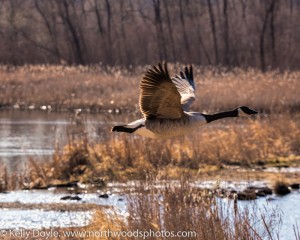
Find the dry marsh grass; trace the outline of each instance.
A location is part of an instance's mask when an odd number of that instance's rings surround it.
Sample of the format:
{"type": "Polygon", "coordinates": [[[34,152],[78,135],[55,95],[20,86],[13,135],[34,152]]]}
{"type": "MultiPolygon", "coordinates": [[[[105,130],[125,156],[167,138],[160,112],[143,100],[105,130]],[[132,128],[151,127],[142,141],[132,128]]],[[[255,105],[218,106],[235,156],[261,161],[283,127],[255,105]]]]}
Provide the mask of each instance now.
{"type": "Polygon", "coordinates": [[[175,186],[167,185],[158,189],[152,186],[150,182],[145,182],[140,186],[140,190],[135,194],[131,194],[127,199],[128,203],[128,217],[118,215],[108,216],[101,214],[96,215],[91,225],[84,229],[89,231],[98,230],[100,225],[102,230],[104,225],[113,231],[119,233],[123,232],[123,237],[114,237],[111,235],[109,239],[168,239],[171,235],[173,239],[194,239],[199,240],[232,239],[277,239],[277,230],[281,217],[280,213],[275,209],[268,211],[261,209],[255,209],[255,205],[241,208],[234,200],[219,200],[216,195],[204,190],[200,190],[191,186],[186,180],[181,179],[179,186],[175,186]]]}
{"type": "Polygon", "coordinates": [[[33,169],[30,173],[30,181],[35,182],[34,186],[45,186],[55,179],[62,181],[78,180],[85,182],[92,182],[101,179],[122,181],[130,179],[147,179],[150,175],[162,179],[177,179],[186,174],[196,178],[208,172],[217,172],[229,166],[249,167],[264,166],[286,166],[299,165],[300,158],[299,154],[300,144],[300,122],[297,117],[291,119],[289,115],[275,115],[271,116],[253,119],[238,119],[234,121],[226,120],[210,124],[200,129],[194,134],[176,138],[158,141],[122,133],[111,133],[107,139],[95,143],[89,142],[85,135],[72,139],[63,151],[57,151],[54,155],[52,161],[37,166],[32,162],[33,169]]]}
{"type": "MultiPolygon", "coordinates": [[[[139,83],[148,66],[134,68],[129,70],[116,67],[105,67],[100,65],[86,66],[65,66],[31,65],[16,67],[1,65],[0,70],[0,107],[33,108],[39,109],[43,106],[51,106],[51,110],[63,110],[77,108],[82,108],[94,112],[105,110],[129,111],[133,112],[138,111],[139,83]]],[[[272,112],[295,112],[300,110],[300,96],[298,92],[300,85],[300,72],[282,72],[271,71],[264,73],[251,69],[247,70],[235,69],[228,71],[223,68],[194,66],[197,100],[192,109],[198,111],[214,111],[232,108],[238,105],[248,105],[258,110],[272,112]]],[[[180,64],[169,64],[169,70],[172,75],[178,72],[184,66],[180,64]]]]}
{"type": "MultiPolygon", "coordinates": [[[[226,200],[226,203],[219,200],[216,195],[205,190],[200,191],[199,189],[191,187],[187,180],[181,179],[179,187],[170,185],[157,190],[149,185],[142,186],[142,189],[149,189],[150,193],[133,196],[129,199],[129,216],[128,224],[129,229],[138,229],[158,231],[167,231],[175,233],[179,231],[190,231],[196,233],[196,237],[191,235],[185,239],[211,240],[216,239],[263,239],[268,238],[273,239],[276,234],[275,227],[279,222],[280,218],[280,214],[274,210],[267,213],[262,211],[258,214],[251,214],[251,207],[240,208],[234,200],[226,200]]],[[[149,239],[156,239],[154,237],[149,239]]]]}
{"type": "MultiPolygon", "coordinates": [[[[172,235],[171,239],[186,239],[205,240],[226,239],[230,240],[239,239],[250,240],[273,239],[278,239],[277,235],[279,234],[278,227],[280,224],[281,216],[277,209],[272,209],[268,211],[265,209],[258,209],[256,205],[249,204],[249,207],[241,207],[234,200],[226,199],[219,199],[217,195],[205,190],[200,190],[191,186],[188,181],[181,179],[180,184],[176,186],[167,185],[158,189],[152,186],[150,181],[145,181],[137,192],[127,197],[127,212],[126,216],[111,209],[110,214],[102,208],[97,208],[94,213],[92,222],[87,226],[83,227],[56,229],[51,230],[60,233],[59,237],[52,236],[48,239],[110,239],[115,240],[128,239],[167,239],[172,235]]],[[[0,239],[16,239],[8,235],[0,239]]],[[[50,232],[51,229],[43,229],[43,231],[50,232]]],[[[296,226],[295,230],[299,231],[296,226]]]]}

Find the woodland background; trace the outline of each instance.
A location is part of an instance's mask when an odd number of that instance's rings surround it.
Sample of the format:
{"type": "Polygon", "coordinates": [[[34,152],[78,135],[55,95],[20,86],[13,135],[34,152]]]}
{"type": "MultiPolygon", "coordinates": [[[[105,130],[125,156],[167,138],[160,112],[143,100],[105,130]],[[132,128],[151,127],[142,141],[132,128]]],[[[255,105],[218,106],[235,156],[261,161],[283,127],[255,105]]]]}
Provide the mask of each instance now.
{"type": "Polygon", "coordinates": [[[294,0],[157,0],[46,0],[0,0],[0,63],[16,65],[31,64],[66,64],[85,65],[97,63],[110,66],[123,66],[129,68],[136,65],[151,64],[161,60],[166,60],[173,63],[180,62],[202,65],[214,65],[228,67],[254,67],[264,71],[269,69],[290,70],[299,70],[300,61],[300,0],[294,0]]]}

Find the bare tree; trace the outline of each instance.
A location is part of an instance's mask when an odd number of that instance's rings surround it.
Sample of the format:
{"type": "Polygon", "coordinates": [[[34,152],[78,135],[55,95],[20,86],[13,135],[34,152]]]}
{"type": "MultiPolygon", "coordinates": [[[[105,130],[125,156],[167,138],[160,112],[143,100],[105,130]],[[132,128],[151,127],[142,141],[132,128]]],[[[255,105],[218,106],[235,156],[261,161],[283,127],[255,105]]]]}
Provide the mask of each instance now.
{"type": "Polygon", "coordinates": [[[207,0],[208,10],[210,21],[212,34],[213,36],[213,44],[215,55],[215,63],[218,64],[219,64],[219,56],[218,47],[216,31],[215,20],[214,14],[213,12],[211,0],[207,0]]]}
{"type": "Polygon", "coordinates": [[[202,52],[203,52],[205,59],[202,60],[201,62],[201,63],[204,62],[203,60],[207,60],[207,62],[210,66],[212,63],[212,61],[206,47],[205,48],[204,42],[201,31],[201,27],[200,20],[202,16],[200,8],[202,7],[198,7],[197,5],[196,14],[196,22],[195,27],[196,25],[196,31],[197,39],[199,43],[199,46],[197,46],[199,59],[201,59],[202,52]]]}
{"type": "Polygon", "coordinates": [[[270,4],[268,5],[264,16],[262,29],[260,35],[260,56],[261,66],[261,70],[264,71],[266,70],[266,66],[265,51],[265,38],[267,27],[267,25],[269,18],[274,10],[275,5],[276,1],[277,0],[271,0],[270,4]]]}
{"type": "Polygon", "coordinates": [[[101,62],[105,65],[115,65],[148,64],[160,60],[191,62],[201,64],[248,67],[253,66],[265,71],[267,67],[285,69],[299,69],[300,63],[300,41],[300,30],[299,26],[300,0],[289,0],[281,1],[277,0],[253,1],[241,0],[237,1],[219,0],[154,0],[150,1],[132,0],[122,0],[118,1],[106,0],[6,0],[0,2],[0,44],[2,48],[0,52],[0,62],[13,64],[34,63],[56,63],[63,59],[72,64],[89,64],[101,62]]]}
{"type": "MultiPolygon", "coordinates": [[[[190,48],[188,40],[188,36],[186,28],[185,20],[184,7],[185,7],[183,1],[184,0],[179,0],[179,11],[180,21],[182,29],[182,35],[183,37],[185,50],[189,56],[190,50],[190,48]]],[[[185,1],[185,4],[187,4],[187,1],[185,1]]]]}
{"type": "Polygon", "coordinates": [[[277,63],[276,54],[276,46],[275,29],[275,22],[274,24],[275,18],[275,6],[277,1],[275,0],[273,0],[274,3],[270,5],[272,6],[270,12],[271,10],[270,17],[270,31],[271,43],[272,61],[272,67],[276,67],[277,63]]]}
{"type": "Polygon", "coordinates": [[[175,46],[173,33],[171,19],[170,17],[169,2],[168,2],[164,0],[163,2],[166,16],[166,20],[167,24],[168,32],[170,40],[170,43],[172,55],[172,60],[175,62],[177,59],[177,55],[175,50],[175,46]]]}
{"type": "Polygon", "coordinates": [[[163,60],[167,58],[166,45],[165,39],[164,32],[161,15],[161,9],[160,0],[152,0],[154,10],[155,18],[155,25],[156,29],[157,41],[159,52],[159,57],[162,61],[163,60]]]}
{"type": "Polygon", "coordinates": [[[56,0],[56,3],[58,7],[59,15],[62,20],[63,24],[64,24],[67,31],[69,32],[72,45],[73,53],[75,58],[75,62],[78,64],[82,64],[86,63],[84,61],[81,43],[80,37],[71,19],[70,12],[70,3],[73,1],[61,0],[56,0]]]}
{"type": "Polygon", "coordinates": [[[109,1],[110,0],[105,0],[105,4],[107,16],[107,26],[108,40],[110,43],[112,39],[111,38],[111,30],[112,16],[111,5],[109,1]]]}
{"type": "MultiPolygon", "coordinates": [[[[46,5],[45,9],[42,8],[42,5],[40,0],[34,0],[34,5],[37,11],[41,17],[48,32],[53,49],[53,51],[48,49],[47,51],[54,54],[59,62],[62,59],[59,48],[58,43],[58,39],[57,41],[58,36],[56,28],[56,18],[52,11],[50,10],[49,12],[49,9],[53,9],[54,6],[52,1],[48,1],[48,4],[44,3],[43,2],[44,7],[46,5]]],[[[36,42],[35,45],[39,45],[36,42]]],[[[27,37],[29,40],[28,36],[27,37]]]]}
{"type": "Polygon", "coordinates": [[[94,10],[96,17],[98,30],[101,35],[105,34],[104,33],[104,31],[102,16],[100,11],[100,7],[98,1],[98,0],[94,0],[94,10]]]}
{"type": "Polygon", "coordinates": [[[227,67],[228,66],[230,65],[229,58],[229,32],[228,15],[228,2],[227,0],[223,0],[223,6],[224,24],[223,30],[224,46],[224,63],[227,67]]]}
{"type": "Polygon", "coordinates": [[[9,8],[8,23],[10,27],[10,31],[8,32],[9,40],[9,44],[10,60],[13,64],[17,64],[18,62],[17,55],[13,48],[18,45],[17,40],[18,42],[18,31],[16,25],[15,19],[16,15],[16,7],[17,5],[15,1],[14,0],[10,0],[8,8],[9,8]]]}

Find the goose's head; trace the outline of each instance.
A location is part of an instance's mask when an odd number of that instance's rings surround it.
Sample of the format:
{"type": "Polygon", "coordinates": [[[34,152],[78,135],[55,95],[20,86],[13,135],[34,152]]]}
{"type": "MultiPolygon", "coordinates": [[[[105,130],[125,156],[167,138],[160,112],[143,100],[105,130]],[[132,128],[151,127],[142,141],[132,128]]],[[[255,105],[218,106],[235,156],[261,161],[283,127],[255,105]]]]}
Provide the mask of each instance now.
{"type": "Polygon", "coordinates": [[[239,118],[241,116],[245,116],[257,114],[258,112],[249,108],[245,106],[241,106],[237,108],[239,118]]]}

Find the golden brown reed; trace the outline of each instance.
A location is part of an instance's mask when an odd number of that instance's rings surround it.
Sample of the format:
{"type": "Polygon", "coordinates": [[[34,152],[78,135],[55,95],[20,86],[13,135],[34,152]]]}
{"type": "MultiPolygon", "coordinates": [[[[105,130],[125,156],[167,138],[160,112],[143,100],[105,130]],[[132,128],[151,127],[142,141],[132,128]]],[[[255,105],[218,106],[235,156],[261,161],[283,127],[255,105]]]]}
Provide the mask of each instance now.
{"type": "MultiPolygon", "coordinates": [[[[277,239],[278,229],[281,220],[281,216],[277,209],[266,210],[265,208],[258,209],[254,202],[246,207],[241,207],[232,199],[219,199],[213,191],[201,190],[192,186],[186,179],[182,179],[177,185],[168,184],[158,188],[153,187],[152,182],[145,181],[135,193],[127,197],[127,213],[125,216],[110,208],[110,215],[102,208],[97,208],[94,213],[92,222],[87,226],[83,227],[56,229],[51,230],[60,233],[60,237],[51,237],[48,239],[110,239],[114,240],[125,239],[167,239],[173,235],[172,239],[186,239],[205,240],[226,239],[230,240],[239,239],[251,240],[255,239],[259,240],[264,239],[277,239]]],[[[0,239],[16,239],[8,235],[0,239]]],[[[51,228],[42,230],[50,232],[51,228]]],[[[294,228],[298,231],[298,227],[294,228]]]]}
{"type": "MultiPolygon", "coordinates": [[[[197,85],[196,89],[198,99],[192,108],[196,110],[206,110],[210,112],[223,109],[229,109],[244,104],[254,108],[270,111],[269,115],[262,114],[254,119],[244,120],[225,120],[212,123],[200,129],[193,135],[162,141],[149,140],[132,135],[116,133],[109,135],[107,139],[97,143],[91,142],[85,136],[70,140],[63,152],[57,151],[53,158],[52,162],[38,165],[31,161],[35,170],[28,175],[28,182],[35,186],[43,186],[55,179],[88,181],[101,177],[112,180],[139,179],[145,179],[147,175],[153,174],[163,178],[175,178],[187,170],[196,175],[203,172],[208,165],[210,169],[218,170],[225,165],[236,165],[251,166],[255,164],[280,164],[299,159],[299,116],[297,112],[300,99],[298,92],[299,86],[299,72],[290,72],[280,73],[273,71],[262,73],[252,69],[246,70],[234,69],[229,72],[222,68],[195,67],[194,68],[197,85]]],[[[95,111],[103,109],[116,109],[133,111],[138,111],[138,86],[143,74],[147,67],[140,67],[129,70],[99,66],[81,66],[75,67],[65,66],[30,65],[21,67],[1,66],[0,71],[1,90],[0,103],[4,106],[26,107],[33,106],[37,107],[50,105],[52,110],[62,110],[68,108],[85,108],[95,111]]],[[[177,72],[182,66],[169,64],[170,72],[177,72]]],[[[2,179],[8,178],[3,175],[2,179]]]]}
{"type": "MultiPolygon", "coordinates": [[[[23,108],[39,108],[43,106],[51,106],[51,110],[64,110],[74,108],[81,108],[96,112],[101,110],[138,111],[139,83],[143,75],[149,66],[138,67],[128,70],[117,67],[105,67],[100,65],[86,66],[81,66],[27,65],[19,67],[5,66],[1,65],[0,70],[0,106],[9,107],[13,106],[23,108]]],[[[239,105],[248,105],[253,108],[270,112],[275,112],[299,111],[300,97],[297,91],[300,87],[300,72],[283,72],[271,71],[263,73],[253,69],[246,70],[234,69],[229,72],[222,68],[194,66],[197,100],[192,109],[198,111],[214,111],[233,108],[239,105]]],[[[175,64],[169,64],[169,70],[172,75],[179,72],[183,65],[175,64]]]]}
{"type": "MultiPolygon", "coordinates": [[[[129,213],[128,228],[131,229],[153,230],[153,232],[166,230],[175,233],[179,231],[190,231],[190,235],[184,239],[197,239],[201,240],[220,239],[255,239],[262,239],[267,236],[272,238],[275,234],[274,227],[280,221],[280,216],[275,210],[268,213],[262,213],[255,216],[251,215],[251,207],[240,208],[234,200],[229,200],[219,201],[215,194],[207,190],[200,190],[190,185],[190,183],[183,178],[178,186],[171,184],[158,189],[146,184],[141,186],[141,189],[147,189],[148,194],[139,194],[129,198],[129,213]],[[196,233],[196,238],[192,235],[196,233]]],[[[149,239],[156,239],[154,237],[149,239]]]]}
{"type": "Polygon", "coordinates": [[[254,210],[256,206],[251,204],[247,207],[240,208],[235,201],[226,199],[221,200],[217,198],[215,194],[207,190],[200,190],[192,186],[188,181],[181,179],[180,184],[175,186],[171,183],[158,188],[153,187],[151,182],[144,182],[136,193],[131,195],[127,198],[128,204],[128,217],[118,215],[108,216],[98,213],[95,217],[91,225],[84,229],[90,231],[96,230],[100,228],[103,230],[108,228],[120,234],[123,230],[123,237],[114,237],[111,235],[109,239],[168,239],[171,235],[173,239],[189,239],[204,240],[227,239],[275,239],[277,233],[277,227],[280,222],[280,213],[274,209],[268,212],[265,210],[261,209],[259,214],[251,214],[254,210]]]}
{"type": "Polygon", "coordinates": [[[154,140],[124,133],[112,133],[106,139],[96,143],[90,143],[86,137],[71,140],[62,152],[58,150],[51,161],[41,166],[32,165],[34,169],[31,173],[31,180],[39,184],[42,180],[45,186],[55,179],[62,181],[77,180],[88,182],[96,181],[100,178],[107,180],[145,179],[151,175],[162,179],[177,179],[184,174],[188,174],[192,177],[197,177],[208,171],[217,171],[227,166],[253,167],[258,166],[291,166],[299,163],[300,135],[300,122],[297,117],[293,118],[289,115],[271,115],[267,117],[259,117],[255,119],[247,119],[225,120],[213,123],[199,129],[193,134],[182,137],[164,140],[154,140]]]}

